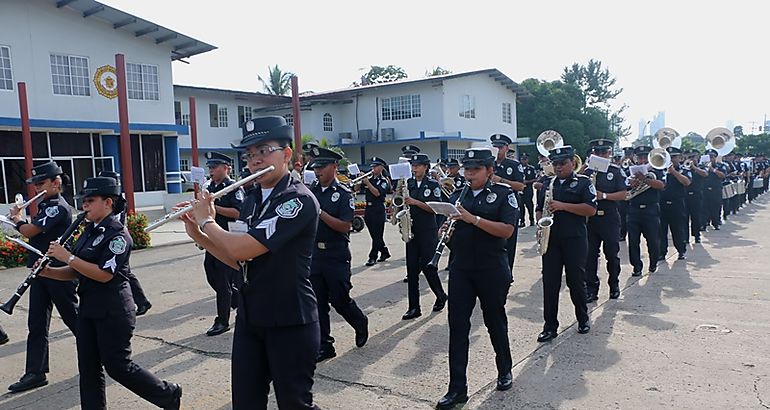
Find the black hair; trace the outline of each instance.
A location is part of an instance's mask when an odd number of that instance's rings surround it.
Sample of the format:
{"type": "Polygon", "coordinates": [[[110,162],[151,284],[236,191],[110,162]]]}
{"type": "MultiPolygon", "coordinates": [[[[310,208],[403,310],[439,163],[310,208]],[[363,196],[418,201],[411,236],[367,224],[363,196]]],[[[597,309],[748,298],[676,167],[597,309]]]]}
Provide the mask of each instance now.
{"type": "Polygon", "coordinates": [[[104,200],[109,198],[113,200],[112,210],[114,215],[118,215],[122,213],[126,210],[127,201],[122,196],[112,195],[97,195],[104,200]]]}
{"type": "MultiPolygon", "coordinates": [[[[61,185],[63,186],[70,185],[71,182],[71,178],[66,174],[61,174],[60,177],[62,182],[61,185]]],[[[55,177],[54,178],[55,180],[55,177]]]]}

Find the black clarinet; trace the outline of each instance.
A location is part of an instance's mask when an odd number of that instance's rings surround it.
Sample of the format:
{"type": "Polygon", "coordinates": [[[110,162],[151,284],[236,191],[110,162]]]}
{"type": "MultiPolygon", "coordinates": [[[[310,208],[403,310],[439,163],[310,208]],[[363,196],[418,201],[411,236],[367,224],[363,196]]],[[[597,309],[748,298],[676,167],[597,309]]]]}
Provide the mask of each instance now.
{"type": "MultiPolygon", "coordinates": [[[[33,268],[9,300],[0,307],[2,311],[9,315],[11,315],[15,306],[22,296],[28,289],[32,282],[38,275],[50,262],[51,258],[45,255],[39,262],[37,267],[33,268]]],[[[73,222],[57,240],[58,244],[65,244],[71,237],[84,220],[88,212],[80,213],[73,222]]]]}
{"type": "MultiPolygon", "coordinates": [[[[434,254],[430,262],[426,266],[427,268],[438,270],[438,265],[444,249],[453,232],[455,224],[458,220],[452,219],[447,223],[447,227],[444,231],[439,241],[434,254]]],[[[454,206],[458,207],[466,194],[470,186],[470,183],[466,181],[454,206]]]]}

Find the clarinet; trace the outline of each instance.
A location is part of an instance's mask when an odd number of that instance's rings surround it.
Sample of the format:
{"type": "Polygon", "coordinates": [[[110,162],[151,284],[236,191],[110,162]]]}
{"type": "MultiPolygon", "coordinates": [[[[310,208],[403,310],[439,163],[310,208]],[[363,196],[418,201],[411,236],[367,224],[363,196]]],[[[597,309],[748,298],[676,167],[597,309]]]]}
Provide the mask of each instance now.
{"type": "MultiPolygon", "coordinates": [[[[447,227],[443,233],[439,241],[431,261],[425,266],[436,270],[438,269],[438,265],[444,249],[452,234],[457,220],[453,219],[447,223],[447,227]]],[[[470,186],[470,183],[466,181],[455,204],[455,207],[460,206],[462,200],[466,194],[470,186]]]]}
{"type": "MultiPolygon", "coordinates": [[[[33,268],[9,300],[0,307],[2,311],[9,315],[11,315],[15,306],[22,296],[28,289],[32,282],[45,267],[51,262],[51,257],[45,256],[39,260],[37,267],[33,268]]],[[[87,212],[80,213],[73,222],[57,240],[58,244],[65,244],[71,237],[85,219],[87,212]]]]}

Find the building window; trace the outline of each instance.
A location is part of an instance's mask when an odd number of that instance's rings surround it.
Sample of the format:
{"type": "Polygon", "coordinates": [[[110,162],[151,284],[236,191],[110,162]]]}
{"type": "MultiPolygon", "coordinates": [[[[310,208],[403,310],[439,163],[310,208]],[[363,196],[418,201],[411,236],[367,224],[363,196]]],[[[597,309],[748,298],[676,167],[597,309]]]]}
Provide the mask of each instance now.
{"type": "Polygon", "coordinates": [[[90,96],[89,71],[88,59],[84,57],[50,54],[50,62],[52,77],[53,93],[58,95],[90,96]]]}
{"type": "Polygon", "coordinates": [[[140,100],[159,100],[159,88],[158,67],[154,65],[150,65],[130,63],[126,63],[127,90],[129,99],[140,100]]]}
{"type": "Polygon", "coordinates": [[[183,114],[182,113],[181,124],[181,125],[185,126],[189,126],[190,124],[190,114],[185,114],[187,113],[183,114]]]}
{"type": "Polygon", "coordinates": [[[460,97],[459,108],[459,115],[461,118],[472,119],[476,119],[475,108],[475,97],[468,95],[463,95],[460,97]]]}
{"type": "Polygon", "coordinates": [[[218,128],[219,126],[219,114],[218,105],[216,104],[209,104],[210,123],[210,127],[214,128],[218,128]]]}
{"type": "Polygon", "coordinates": [[[238,122],[239,126],[244,126],[242,125],[246,123],[244,122],[250,121],[253,117],[252,111],[252,107],[242,106],[238,106],[238,122]]]}
{"type": "Polygon", "coordinates": [[[323,116],[323,129],[325,132],[329,132],[333,131],[333,122],[332,115],[326,112],[323,116]]]}
{"type": "Polygon", "coordinates": [[[448,149],[447,152],[447,158],[450,159],[456,159],[460,160],[464,157],[465,153],[465,149],[448,149]]]}
{"type": "Polygon", "coordinates": [[[228,127],[228,112],[227,107],[219,107],[218,110],[218,125],[220,128],[224,128],[228,127]]]}
{"type": "Polygon", "coordinates": [[[13,90],[13,82],[11,64],[10,52],[10,48],[6,46],[0,46],[0,90],[13,90]]]}
{"type": "Polygon", "coordinates": [[[382,120],[398,120],[416,118],[421,117],[421,108],[420,95],[408,95],[404,96],[400,96],[387,98],[382,98],[382,103],[381,114],[382,120]]]}
{"type": "Polygon", "coordinates": [[[180,171],[182,172],[186,171],[190,171],[190,160],[188,159],[180,159],[180,171]]]}
{"type": "Polygon", "coordinates": [[[504,102],[503,104],[502,102],[502,121],[505,123],[511,124],[512,120],[511,103],[504,102]]]}
{"type": "Polygon", "coordinates": [[[287,125],[292,126],[294,125],[294,121],[293,114],[285,114],[284,117],[287,123],[287,125]]]}

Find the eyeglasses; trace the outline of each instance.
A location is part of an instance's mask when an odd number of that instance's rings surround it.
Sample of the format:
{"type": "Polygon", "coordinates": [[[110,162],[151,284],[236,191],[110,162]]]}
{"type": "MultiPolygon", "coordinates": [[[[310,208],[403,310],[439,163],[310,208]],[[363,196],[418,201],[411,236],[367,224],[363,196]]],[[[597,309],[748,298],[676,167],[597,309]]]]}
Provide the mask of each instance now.
{"type": "Polygon", "coordinates": [[[568,160],[564,159],[560,160],[556,160],[552,161],[552,165],[555,166],[563,166],[567,164],[568,160]]]}
{"type": "Polygon", "coordinates": [[[246,162],[257,159],[263,158],[276,151],[283,150],[285,147],[266,145],[255,148],[255,152],[247,152],[241,155],[241,159],[246,162]]]}

